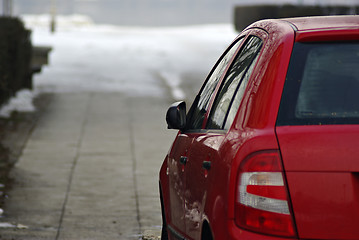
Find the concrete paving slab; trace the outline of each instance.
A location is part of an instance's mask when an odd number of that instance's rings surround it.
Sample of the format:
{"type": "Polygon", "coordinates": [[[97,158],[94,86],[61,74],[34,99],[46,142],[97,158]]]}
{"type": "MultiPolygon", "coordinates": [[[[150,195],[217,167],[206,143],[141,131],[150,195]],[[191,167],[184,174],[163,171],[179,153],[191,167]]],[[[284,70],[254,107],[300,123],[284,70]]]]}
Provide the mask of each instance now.
{"type": "Polygon", "coordinates": [[[81,239],[85,240],[92,239],[102,239],[106,240],[117,239],[132,240],[139,239],[138,229],[134,229],[133,226],[137,224],[136,216],[130,215],[104,216],[98,216],[85,215],[81,216],[77,216],[67,217],[64,221],[63,226],[66,231],[62,231],[58,239],[66,240],[69,239],[81,239]]]}
{"type": "Polygon", "coordinates": [[[176,132],[166,130],[165,111],[170,103],[160,98],[130,97],[120,93],[60,93],[53,96],[52,101],[35,128],[26,145],[20,160],[16,165],[11,175],[14,180],[14,184],[5,205],[5,216],[0,221],[27,225],[22,229],[16,228],[0,229],[1,239],[94,239],[140,239],[144,234],[157,239],[160,234],[161,218],[158,188],[158,171],[176,132]]]}

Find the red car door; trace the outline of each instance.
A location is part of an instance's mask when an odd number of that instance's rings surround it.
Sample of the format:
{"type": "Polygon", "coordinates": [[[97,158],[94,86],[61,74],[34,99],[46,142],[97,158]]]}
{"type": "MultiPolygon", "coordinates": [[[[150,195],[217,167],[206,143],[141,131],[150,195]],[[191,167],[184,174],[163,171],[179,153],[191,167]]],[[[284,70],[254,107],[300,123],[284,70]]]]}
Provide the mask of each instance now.
{"type": "Polygon", "coordinates": [[[172,147],[172,151],[170,153],[168,157],[168,166],[169,188],[169,196],[171,204],[170,219],[169,223],[173,230],[183,232],[185,228],[184,217],[184,197],[185,179],[184,174],[188,156],[189,149],[191,145],[192,141],[192,137],[187,134],[179,133],[172,147]]]}
{"type": "Polygon", "coordinates": [[[220,133],[218,134],[212,133],[202,133],[204,134],[199,134],[194,138],[192,151],[190,152],[188,164],[186,171],[186,187],[184,197],[185,195],[185,216],[186,232],[189,237],[193,239],[200,239],[201,228],[203,219],[207,217],[203,214],[208,194],[208,189],[215,184],[219,184],[221,183],[220,179],[217,179],[216,168],[221,168],[221,163],[219,162],[218,151],[225,135],[220,133]]]}
{"type": "Polygon", "coordinates": [[[208,109],[218,84],[222,78],[225,71],[232,60],[242,41],[242,39],[237,39],[220,59],[212,71],[190,109],[187,118],[187,124],[186,129],[179,132],[172,147],[171,151],[167,160],[169,180],[169,190],[171,206],[170,207],[170,219],[167,220],[171,233],[177,235],[185,235],[186,229],[185,225],[186,207],[185,199],[186,191],[186,181],[185,177],[188,166],[195,159],[190,156],[193,148],[192,144],[195,138],[196,138],[203,132],[202,128],[205,117],[206,118],[208,109]]]}

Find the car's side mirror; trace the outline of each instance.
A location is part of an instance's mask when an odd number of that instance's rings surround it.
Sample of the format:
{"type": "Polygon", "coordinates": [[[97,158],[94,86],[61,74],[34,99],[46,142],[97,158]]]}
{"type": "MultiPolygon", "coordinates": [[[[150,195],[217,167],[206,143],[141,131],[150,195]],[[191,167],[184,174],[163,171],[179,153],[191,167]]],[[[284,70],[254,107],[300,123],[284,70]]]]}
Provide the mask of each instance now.
{"type": "Polygon", "coordinates": [[[177,102],[171,105],[168,110],[166,116],[166,121],[168,125],[168,129],[174,129],[183,130],[186,126],[186,103],[183,101],[179,101],[181,102],[177,102]]]}

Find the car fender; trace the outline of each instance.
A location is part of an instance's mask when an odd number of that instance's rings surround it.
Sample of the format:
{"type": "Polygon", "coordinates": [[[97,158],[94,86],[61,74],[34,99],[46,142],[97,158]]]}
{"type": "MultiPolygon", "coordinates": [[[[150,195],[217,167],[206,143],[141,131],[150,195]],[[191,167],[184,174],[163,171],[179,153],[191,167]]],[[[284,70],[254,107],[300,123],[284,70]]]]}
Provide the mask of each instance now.
{"type": "Polygon", "coordinates": [[[161,204],[163,204],[163,209],[165,209],[165,216],[167,221],[170,220],[169,215],[170,217],[169,209],[170,211],[169,204],[169,199],[165,196],[169,196],[169,185],[167,171],[168,173],[168,155],[166,155],[165,160],[164,160],[160,170],[159,179],[159,188],[161,199],[161,204]]]}

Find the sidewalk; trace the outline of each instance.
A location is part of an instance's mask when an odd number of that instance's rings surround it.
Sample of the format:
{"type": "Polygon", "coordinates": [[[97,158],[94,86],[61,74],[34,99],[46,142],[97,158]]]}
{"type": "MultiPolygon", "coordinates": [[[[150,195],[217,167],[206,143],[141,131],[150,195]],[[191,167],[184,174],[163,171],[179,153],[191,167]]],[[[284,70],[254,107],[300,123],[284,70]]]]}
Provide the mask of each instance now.
{"type": "Polygon", "coordinates": [[[120,93],[63,93],[54,95],[53,99],[39,121],[27,143],[20,159],[11,173],[14,183],[4,207],[5,215],[0,221],[10,223],[13,227],[0,229],[0,239],[9,239],[139,239],[143,234],[148,235],[159,236],[160,232],[161,219],[158,189],[158,171],[175,133],[174,131],[166,131],[165,112],[169,102],[158,98],[145,98],[127,97],[120,93]]]}

